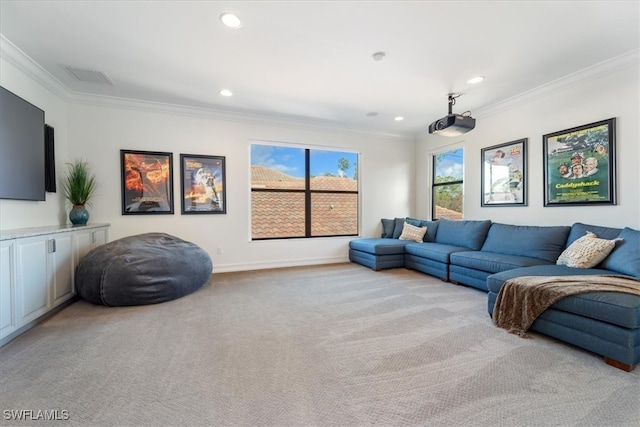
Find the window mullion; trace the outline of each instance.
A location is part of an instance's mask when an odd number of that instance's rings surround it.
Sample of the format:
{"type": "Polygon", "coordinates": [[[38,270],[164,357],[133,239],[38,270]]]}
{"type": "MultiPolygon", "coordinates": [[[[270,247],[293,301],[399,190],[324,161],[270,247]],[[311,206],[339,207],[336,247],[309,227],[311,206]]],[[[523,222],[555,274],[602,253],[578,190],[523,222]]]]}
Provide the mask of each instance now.
{"type": "Polygon", "coordinates": [[[305,148],[305,237],[311,237],[312,224],[311,219],[311,188],[310,165],[310,150],[305,148]]]}

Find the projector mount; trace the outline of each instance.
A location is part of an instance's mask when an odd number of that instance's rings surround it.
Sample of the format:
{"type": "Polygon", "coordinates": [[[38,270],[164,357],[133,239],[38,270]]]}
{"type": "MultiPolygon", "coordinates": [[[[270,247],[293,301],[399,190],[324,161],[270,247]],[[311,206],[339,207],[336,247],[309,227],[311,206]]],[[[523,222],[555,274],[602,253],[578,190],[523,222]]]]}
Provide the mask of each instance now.
{"type": "Polygon", "coordinates": [[[447,116],[432,123],[429,127],[429,133],[444,136],[458,136],[475,128],[475,119],[471,118],[470,110],[458,115],[453,113],[452,109],[454,104],[456,103],[456,99],[463,94],[449,93],[448,96],[448,114],[447,116]]]}
{"type": "MultiPolygon", "coordinates": [[[[462,93],[449,93],[448,96],[448,115],[452,115],[452,108],[456,103],[456,99],[462,96],[464,94],[462,93]]],[[[466,111],[459,115],[466,116],[470,116],[472,112],[468,111],[466,111]]]]}

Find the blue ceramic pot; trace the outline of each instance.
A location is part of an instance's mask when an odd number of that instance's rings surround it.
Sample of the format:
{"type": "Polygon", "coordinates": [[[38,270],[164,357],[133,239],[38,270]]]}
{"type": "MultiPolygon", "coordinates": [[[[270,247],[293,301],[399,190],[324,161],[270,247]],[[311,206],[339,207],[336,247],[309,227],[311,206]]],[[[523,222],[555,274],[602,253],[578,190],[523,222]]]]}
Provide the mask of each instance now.
{"type": "Polygon", "coordinates": [[[83,205],[75,205],[72,209],[69,214],[69,219],[73,225],[86,225],[88,221],[89,217],[89,213],[88,212],[83,205]]]}

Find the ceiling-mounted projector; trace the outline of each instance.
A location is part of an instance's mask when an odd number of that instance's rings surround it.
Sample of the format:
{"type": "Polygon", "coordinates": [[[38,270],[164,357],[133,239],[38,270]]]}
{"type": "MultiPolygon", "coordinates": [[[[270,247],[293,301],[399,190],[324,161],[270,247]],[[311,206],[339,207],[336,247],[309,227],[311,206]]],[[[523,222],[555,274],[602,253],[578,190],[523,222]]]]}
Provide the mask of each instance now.
{"type": "Polygon", "coordinates": [[[469,115],[452,114],[452,108],[455,103],[455,98],[456,98],[462,95],[448,94],[448,115],[434,122],[429,125],[429,133],[449,137],[461,135],[474,129],[476,120],[469,115]]]}

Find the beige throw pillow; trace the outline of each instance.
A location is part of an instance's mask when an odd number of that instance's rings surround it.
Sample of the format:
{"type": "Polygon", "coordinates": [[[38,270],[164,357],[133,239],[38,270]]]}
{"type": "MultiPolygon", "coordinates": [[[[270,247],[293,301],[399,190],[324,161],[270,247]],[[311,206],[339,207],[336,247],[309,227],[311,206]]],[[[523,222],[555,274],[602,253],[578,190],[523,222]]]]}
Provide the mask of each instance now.
{"type": "Polygon", "coordinates": [[[400,240],[410,240],[415,241],[419,243],[422,243],[425,234],[427,230],[427,226],[421,227],[417,227],[410,224],[406,222],[404,222],[402,233],[399,237],[400,240]]]}
{"type": "Polygon", "coordinates": [[[557,261],[557,265],[566,265],[570,267],[581,268],[590,268],[596,266],[608,256],[614,248],[617,241],[623,240],[619,238],[611,240],[597,238],[596,234],[587,231],[586,235],[576,240],[566,249],[562,252],[557,261]]]}

